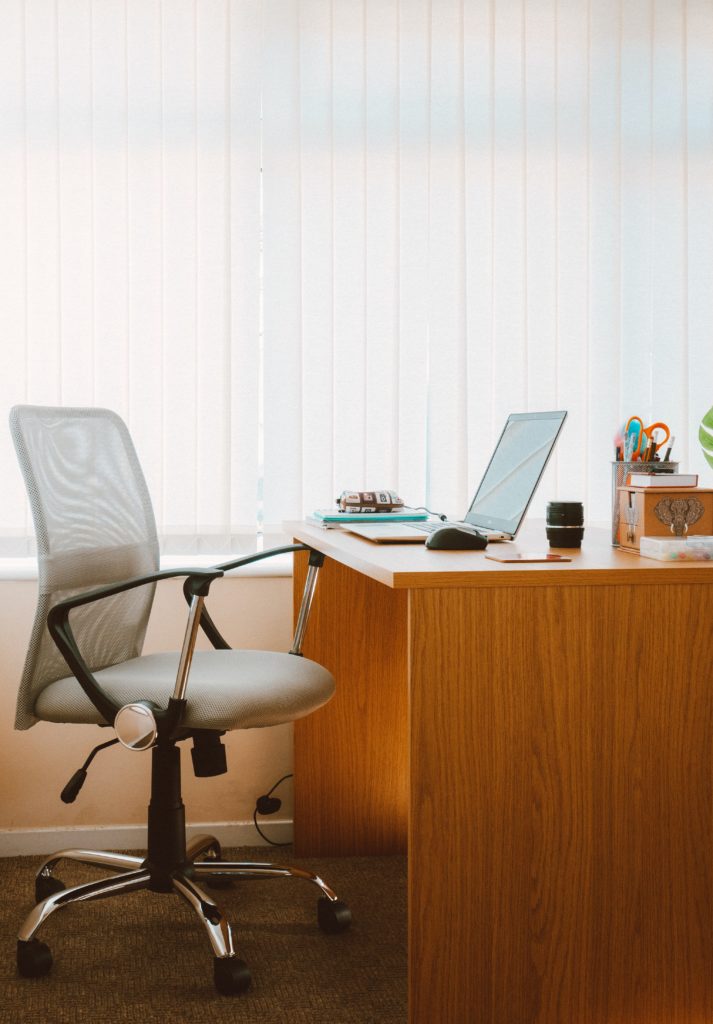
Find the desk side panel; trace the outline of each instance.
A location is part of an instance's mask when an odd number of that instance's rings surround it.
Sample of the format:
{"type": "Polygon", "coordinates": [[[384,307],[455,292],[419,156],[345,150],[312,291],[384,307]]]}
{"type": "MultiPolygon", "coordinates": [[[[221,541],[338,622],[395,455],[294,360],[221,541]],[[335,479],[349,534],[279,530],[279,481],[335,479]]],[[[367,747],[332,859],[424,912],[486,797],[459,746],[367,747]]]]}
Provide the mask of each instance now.
{"type": "MultiPolygon", "coordinates": [[[[397,592],[328,558],[320,572],[303,653],[324,665],[336,677],[336,694],[324,708],[294,724],[295,787],[295,849],[300,855],[384,854],[406,851],[408,802],[407,607],[407,593],[397,592]]],[[[299,554],[295,566],[295,615],[305,578],[307,555],[299,554]]]]}
{"type": "Polygon", "coordinates": [[[409,841],[411,1022],[506,1024],[709,1024],[713,1021],[713,654],[709,586],[671,586],[421,591],[411,595],[412,803],[409,841]]]}

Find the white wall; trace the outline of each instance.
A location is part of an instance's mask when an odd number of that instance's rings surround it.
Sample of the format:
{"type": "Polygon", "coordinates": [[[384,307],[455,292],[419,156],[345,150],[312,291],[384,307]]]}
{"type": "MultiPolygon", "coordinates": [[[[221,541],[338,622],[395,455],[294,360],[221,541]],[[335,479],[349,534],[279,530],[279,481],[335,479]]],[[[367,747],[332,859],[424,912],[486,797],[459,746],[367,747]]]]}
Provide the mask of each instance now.
{"type": "MultiPolygon", "coordinates": [[[[92,727],[40,723],[25,733],[13,730],[15,696],[34,614],[37,586],[35,581],[1,581],[0,588],[3,627],[0,636],[0,854],[52,851],[57,839],[36,830],[87,829],[85,838],[77,837],[77,845],[96,841],[95,831],[106,826],[141,826],[145,821],[149,792],[150,755],[130,752],[119,746],[98,754],[76,803],[65,806],[58,794],[92,748],[113,735],[109,730],[92,727]]],[[[266,791],[281,776],[292,770],[292,726],[280,726],[268,729],[235,732],[226,737],[229,774],[211,779],[196,779],[192,772],[188,743],[183,746],[184,799],[188,823],[250,822],[256,796],[266,791]]],[[[291,640],[291,578],[233,577],[214,583],[208,606],[227,638],[237,646],[288,651],[291,640]]],[[[180,647],[187,608],[181,594],[181,581],[168,580],[159,586],[145,649],[146,653],[180,647]]],[[[288,783],[279,790],[284,803],[279,818],[292,819],[291,787],[288,783]]],[[[251,822],[248,829],[230,833],[249,842],[257,839],[251,822]]]]}

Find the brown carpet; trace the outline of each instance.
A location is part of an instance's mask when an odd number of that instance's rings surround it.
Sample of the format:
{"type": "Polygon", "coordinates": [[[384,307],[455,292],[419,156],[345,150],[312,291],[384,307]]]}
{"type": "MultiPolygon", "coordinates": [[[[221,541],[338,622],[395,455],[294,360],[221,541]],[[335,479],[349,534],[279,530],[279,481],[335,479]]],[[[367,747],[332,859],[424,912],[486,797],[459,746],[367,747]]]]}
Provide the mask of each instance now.
{"type": "MultiPolygon", "coordinates": [[[[207,890],[231,920],[236,951],[251,967],[253,987],[242,996],[224,997],[216,993],[212,979],[212,952],[206,933],[192,910],[178,897],[141,892],[58,911],[45,923],[38,937],[50,946],[55,960],[51,973],[43,979],[22,979],[15,970],[16,930],[31,906],[35,872],[42,858],[11,858],[0,860],[3,897],[1,909],[3,947],[0,1016],[1,1024],[131,1024],[150,1021],[249,1024],[404,1024],[406,1017],[406,863],[402,857],[317,859],[301,860],[285,850],[267,851],[262,848],[225,852],[226,858],[268,860],[316,870],[352,909],[354,921],[350,930],[337,936],[324,935],[316,925],[316,887],[293,879],[236,882],[228,891],[207,890]]],[[[65,863],[57,873],[67,885],[101,877],[101,871],[65,863]]]]}

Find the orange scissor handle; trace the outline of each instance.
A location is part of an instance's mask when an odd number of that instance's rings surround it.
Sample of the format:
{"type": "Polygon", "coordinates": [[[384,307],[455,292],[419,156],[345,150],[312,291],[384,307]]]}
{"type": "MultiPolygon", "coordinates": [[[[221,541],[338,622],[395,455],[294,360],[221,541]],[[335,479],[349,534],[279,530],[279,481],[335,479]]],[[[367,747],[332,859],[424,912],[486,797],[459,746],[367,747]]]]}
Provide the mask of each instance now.
{"type": "Polygon", "coordinates": [[[668,442],[670,435],[670,430],[667,424],[659,421],[643,428],[643,432],[651,442],[652,432],[655,430],[663,430],[665,434],[662,440],[655,443],[655,447],[656,451],[668,442]]]}
{"type": "Polygon", "coordinates": [[[662,440],[656,442],[656,450],[666,444],[670,437],[670,430],[667,424],[660,421],[655,422],[645,427],[641,418],[637,416],[631,416],[627,422],[624,432],[625,437],[629,432],[632,423],[638,424],[636,445],[631,454],[631,460],[636,461],[642,458],[642,447],[645,437],[650,443],[652,431],[656,430],[663,430],[665,434],[662,440]]]}

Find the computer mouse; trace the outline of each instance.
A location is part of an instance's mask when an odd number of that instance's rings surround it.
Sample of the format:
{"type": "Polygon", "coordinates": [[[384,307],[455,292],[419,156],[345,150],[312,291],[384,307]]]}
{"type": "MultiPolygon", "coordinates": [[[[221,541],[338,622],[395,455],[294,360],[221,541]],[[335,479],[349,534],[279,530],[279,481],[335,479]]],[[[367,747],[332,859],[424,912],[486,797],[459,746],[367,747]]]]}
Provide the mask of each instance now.
{"type": "Polygon", "coordinates": [[[457,525],[444,525],[430,534],[426,541],[426,547],[430,549],[445,550],[483,550],[487,545],[487,538],[475,529],[471,530],[457,525]]]}

